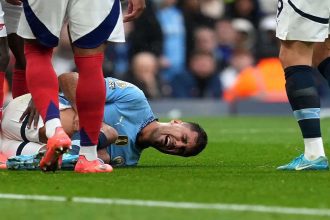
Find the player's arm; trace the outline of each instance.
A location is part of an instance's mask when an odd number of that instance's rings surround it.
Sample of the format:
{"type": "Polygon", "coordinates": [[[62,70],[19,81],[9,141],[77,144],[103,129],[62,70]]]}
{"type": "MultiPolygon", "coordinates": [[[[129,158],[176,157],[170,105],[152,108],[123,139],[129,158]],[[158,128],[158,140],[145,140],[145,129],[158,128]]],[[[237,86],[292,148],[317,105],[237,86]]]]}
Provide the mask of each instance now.
{"type": "Polygon", "coordinates": [[[58,78],[60,88],[64,95],[68,100],[71,104],[74,109],[76,110],[76,90],[78,82],[78,78],[79,76],[77,72],[68,72],[70,73],[65,73],[61,74],[58,78]]]}
{"type": "Polygon", "coordinates": [[[129,13],[124,16],[124,22],[127,22],[132,21],[140,16],[144,10],[146,6],[145,1],[146,0],[128,0],[128,8],[127,13],[129,13]]]}
{"type": "Polygon", "coordinates": [[[79,74],[76,72],[68,72],[70,73],[65,73],[61,74],[58,78],[59,84],[59,86],[64,95],[71,104],[72,107],[75,113],[73,120],[73,124],[75,129],[78,129],[79,127],[79,120],[77,108],[76,103],[76,89],[77,87],[79,74]]]}

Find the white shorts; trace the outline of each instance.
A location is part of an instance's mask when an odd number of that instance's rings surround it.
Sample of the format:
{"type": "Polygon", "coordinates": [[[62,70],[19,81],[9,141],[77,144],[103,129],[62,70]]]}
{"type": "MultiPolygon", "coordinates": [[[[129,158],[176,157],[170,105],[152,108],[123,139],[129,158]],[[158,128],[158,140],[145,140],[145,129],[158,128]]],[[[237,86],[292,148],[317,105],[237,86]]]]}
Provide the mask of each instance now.
{"type": "Polygon", "coordinates": [[[6,27],[4,21],[4,12],[2,8],[2,6],[0,3],[0,37],[6,37],[7,35],[6,27]]]}
{"type": "MultiPolygon", "coordinates": [[[[27,107],[29,102],[31,98],[31,94],[27,94],[16,98],[9,103],[6,107],[3,112],[3,118],[1,124],[2,130],[2,134],[3,138],[14,140],[21,141],[39,142],[39,134],[38,129],[29,129],[25,126],[27,126],[27,121],[19,122],[21,116],[27,107]]],[[[42,128],[44,125],[42,120],[40,116],[37,128],[42,128]]]]}
{"type": "Polygon", "coordinates": [[[33,155],[37,154],[40,150],[41,148],[45,146],[45,144],[41,144],[33,142],[28,142],[13,140],[8,139],[4,138],[2,142],[1,154],[8,158],[13,156],[26,155],[33,155]]]}
{"type": "Polygon", "coordinates": [[[38,153],[39,149],[45,144],[39,142],[39,128],[44,127],[41,117],[39,118],[38,129],[26,129],[27,121],[25,120],[21,123],[19,119],[26,108],[31,98],[31,94],[26,94],[15,99],[11,101],[5,109],[4,108],[2,123],[1,121],[2,133],[2,146],[0,146],[0,152],[8,157],[17,155],[26,154],[34,154],[38,153]]]}
{"type": "Polygon", "coordinates": [[[18,6],[7,3],[6,0],[1,0],[2,8],[3,6],[4,15],[4,19],[7,30],[7,34],[17,33],[18,26],[19,22],[22,12],[22,6],[18,6]]]}
{"type": "Polygon", "coordinates": [[[278,0],[277,22],[276,35],[279,39],[284,40],[295,40],[313,42],[323,42],[327,39],[330,32],[329,26],[330,12],[330,0],[278,0]]]}
{"type": "Polygon", "coordinates": [[[24,38],[29,39],[37,39],[43,45],[49,47],[53,47],[57,46],[62,25],[65,19],[67,20],[69,25],[69,31],[74,45],[81,48],[95,48],[107,41],[120,42],[125,42],[122,14],[120,0],[41,0],[27,0],[22,2],[25,16],[21,16],[21,18],[18,29],[18,34],[24,38]]]}

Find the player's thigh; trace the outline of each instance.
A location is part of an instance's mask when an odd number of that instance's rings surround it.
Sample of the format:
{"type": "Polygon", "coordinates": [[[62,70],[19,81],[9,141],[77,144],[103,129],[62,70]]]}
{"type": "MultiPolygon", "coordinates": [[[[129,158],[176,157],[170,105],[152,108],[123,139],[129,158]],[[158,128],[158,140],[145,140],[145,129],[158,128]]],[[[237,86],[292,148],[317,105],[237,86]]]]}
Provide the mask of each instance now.
{"type": "Polygon", "coordinates": [[[123,23],[120,0],[105,0],[101,1],[79,0],[71,0],[68,7],[68,11],[69,29],[73,44],[76,48],[92,49],[100,47],[104,42],[109,41],[120,42],[124,42],[124,36],[123,23]]]}
{"type": "Polygon", "coordinates": [[[301,0],[278,0],[278,6],[277,21],[276,36],[282,40],[294,40],[314,42],[323,42],[327,38],[329,31],[330,1],[301,0]]]}
{"type": "Polygon", "coordinates": [[[13,140],[5,138],[2,141],[1,152],[4,156],[9,157],[23,155],[33,155],[38,153],[41,148],[43,148],[44,144],[41,144],[33,142],[28,142],[13,140]]]}
{"type": "Polygon", "coordinates": [[[27,119],[20,123],[20,118],[23,113],[27,107],[32,95],[28,94],[16,98],[16,99],[12,100],[4,110],[1,124],[3,137],[11,140],[26,141],[39,142],[39,128],[43,127],[43,123],[40,117],[38,124],[37,129],[27,129],[27,119]]]}
{"type": "Polygon", "coordinates": [[[65,16],[67,7],[69,0],[27,0],[23,1],[24,9],[24,16],[21,16],[18,29],[18,34],[26,39],[37,39],[43,45],[50,47],[54,47],[58,45],[60,33],[65,16]]]}

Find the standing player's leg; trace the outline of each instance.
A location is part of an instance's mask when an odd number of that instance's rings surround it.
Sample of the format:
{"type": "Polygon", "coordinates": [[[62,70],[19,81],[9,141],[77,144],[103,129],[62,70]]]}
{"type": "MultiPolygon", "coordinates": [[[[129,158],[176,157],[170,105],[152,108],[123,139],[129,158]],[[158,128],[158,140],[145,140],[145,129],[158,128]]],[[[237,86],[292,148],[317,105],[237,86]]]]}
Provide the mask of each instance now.
{"type": "Polygon", "coordinates": [[[77,0],[72,2],[72,7],[68,14],[69,18],[69,24],[70,34],[73,43],[74,57],[79,74],[79,78],[76,93],[77,107],[79,118],[81,144],[79,160],[75,169],[76,172],[112,172],[112,166],[101,164],[97,159],[97,153],[96,148],[104,112],[105,94],[105,86],[102,68],[104,53],[107,40],[116,41],[124,41],[123,24],[120,2],[119,0],[109,0],[104,2],[96,1],[91,2],[87,0],[77,0]],[[93,13],[93,11],[98,11],[98,14],[93,13]],[[82,8],[86,8],[83,12],[82,8]]]}
{"type": "Polygon", "coordinates": [[[277,18],[277,23],[276,36],[281,40],[280,57],[285,73],[287,95],[295,117],[298,122],[304,140],[305,152],[290,163],[279,167],[280,170],[285,170],[328,169],[328,161],[325,156],[320,126],[320,99],[315,84],[313,75],[318,73],[317,69],[312,67],[312,63],[314,46],[314,42],[322,42],[328,37],[329,21],[329,11],[330,5],[328,1],[317,2],[313,1],[298,1],[294,2],[286,0],[279,0],[277,18]]]}
{"type": "Polygon", "coordinates": [[[81,143],[80,155],[84,155],[88,161],[92,161],[97,160],[96,146],[101,125],[103,118],[105,98],[105,87],[102,69],[103,59],[103,48],[105,48],[104,43],[102,45],[89,53],[83,49],[74,47],[74,57],[79,73],[79,78],[76,93],[76,101],[79,118],[81,143]],[[94,99],[90,97],[96,97],[94,99]]]}
{"type": "Polygon", "coordinates": [[[27,86],[26,79],[26,64],[24,52],[24,39],[19,36],[15,33],[13,33],[8,35],[8,39],[9,47],[11,50],[15,58],[15,64],[13,72],[12,81],[12,94],[13,98],[29,93],[27,86]]]}
{"type": "MultiPolygon", "coordinates": [[[[287,165],[279,167],[279,169],[309,169],[313,168],[318,169],[327,168],[327,166],[319,166],[317,162],[326,160],[324,150],[320,126],[320,99],[315,84],[313,75],[317,74],[317,70],[312,67],[313,45],[312,43],[297,41],[282,41],[281,45],[280,56],[281,61],[284,68],[286,81],[286,87],[287,95],[295,117],[299,124],[304,140],[305,149],[304,156],[299,159],[302,160],[306,159],[310,161],[315,161],[315,165],[307,163],[300,164],[296,164],[298,161],[288,166],[287,165]]],[[[320,162],[319,164],[324,164],[320,162]]]]}
{"type": "Polygon", "coordinates": [[[58,42],[58,38],[64,18],[67,5],[67,0],[58,1],[46,0],[32,0],[23,2],[24,12],[25,16],[21,16],[18,32],[18,34],[26,39],[25,43],[26,71],[27,82],[28,88],[32,95],[32,98],[45,124],[46,130],[46,136],[48,137],[47,146],[47,151],[40,163],[40,168],[45,171],[57,169],[61,161],[61,155],[70,148],[71,143],[70,139],[65,133],[60,122],[60,118],[58,96],[58,81],[52,65],[52,59],[53,47],[57,46],[58,42]],[[38,9],[52,7],[51,11],[40,10],[38,9]]]}
{"type": "Polygon", "coordinates": [[[26,65],[24,53],[24,39],[17,35],[17,30],[19,21],[22,14],[22,5],[14,5],[10,4],[5,1],[1,1],[5,13],[4,18],[7,30],[8,40],[9,47],[13,54],[15,58],[15,65],[13,70],[12,81],[12,93],[13,99],[21,95],[28,93],[26,82],[26,78],[25,69],[26,65]]]}

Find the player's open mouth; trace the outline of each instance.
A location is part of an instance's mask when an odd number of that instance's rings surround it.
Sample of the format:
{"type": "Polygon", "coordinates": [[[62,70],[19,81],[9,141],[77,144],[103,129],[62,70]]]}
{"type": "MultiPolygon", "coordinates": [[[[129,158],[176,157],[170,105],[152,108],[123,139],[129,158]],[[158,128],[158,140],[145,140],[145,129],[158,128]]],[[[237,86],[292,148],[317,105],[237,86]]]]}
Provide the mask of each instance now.
{"type": "Polygon", "coordinates": [[[164,143],[164,145],[168,147],[170,143],[170,139],[168,134],[165,138],[164,143]]]}
{"type": "Polygon", "coordinates": [[[170,135],[168,135],[165,137],[164,144],[167,148],[168,150],[169,148],[169,150],[174,148],[174,144],[173,146],[170,135]]]}

